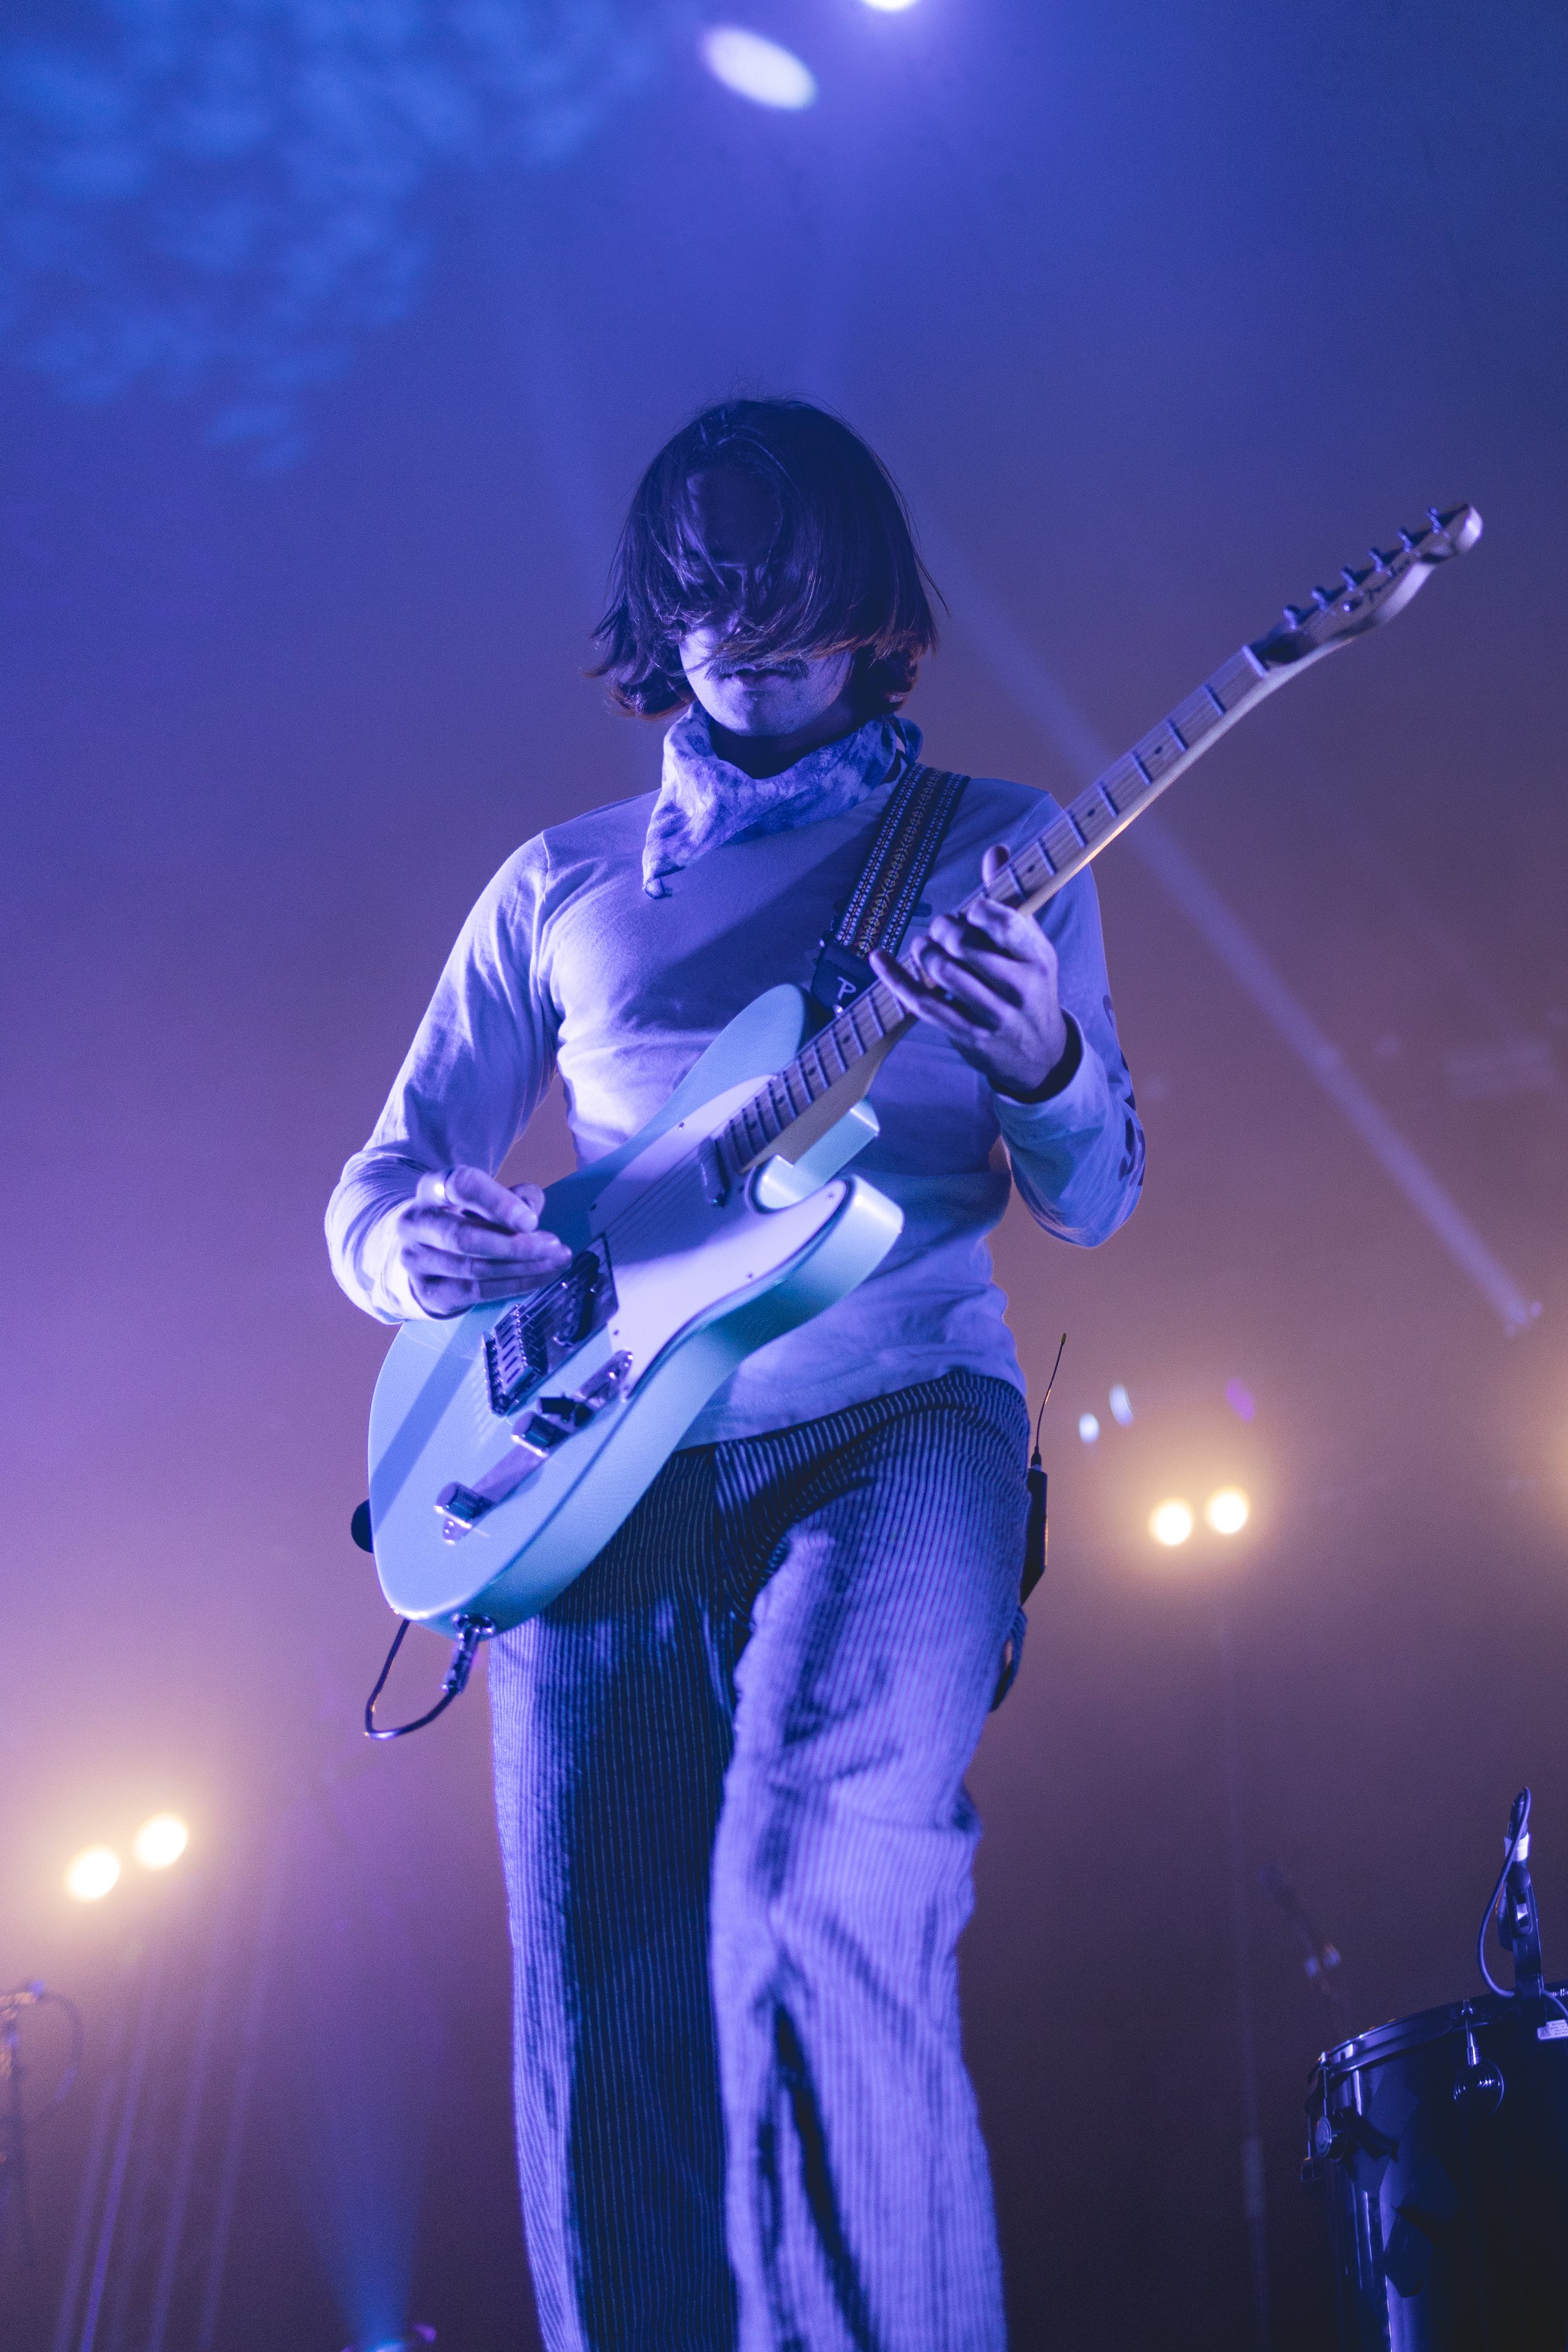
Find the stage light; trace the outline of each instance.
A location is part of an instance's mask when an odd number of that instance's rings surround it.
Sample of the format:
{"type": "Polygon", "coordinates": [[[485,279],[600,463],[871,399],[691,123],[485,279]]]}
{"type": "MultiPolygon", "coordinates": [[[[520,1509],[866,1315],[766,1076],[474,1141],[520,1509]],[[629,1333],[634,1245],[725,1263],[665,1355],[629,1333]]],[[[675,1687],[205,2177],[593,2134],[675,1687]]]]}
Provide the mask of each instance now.
{"type": "Polygon", "coordinates": [[[133,1842],[133,1852],[136,1859],[145,1868],[158,1871],[171,1866],[185,1851],[189,1842],[189,1833],[185,1823],[174,1813],[162,1813],[151,1818],[142,1825],[133,1842]]]}
{"type": "Polygon", "coordinates": [[[1206,1501],[1204,1516],[1210,1528],[1218,1533],[1228,1536],[1239,1532],[1250,1517],[1249,1498],[1242,1489],[1227,1487],[1216,1491],[1206,1501]]]}
{"type": "Polygon", "coordinates": [[[866,0],[866,5],[880,12],[889,13],[900,12],[914,4],[914,0],[866,0]]]}
{"type": "Polygon", "coordinates": [[[1131,1426],[1135,1417],[1128,1389],[1123,1385],[1118,1382],[1110,1388],[1109,1394],[1110,1410],[1119,1424],[1124,1427],[1131,1426]]]}
{"type": "Polygon", "coordinates": [[[1079,1415],[1078,1425],[1078,1433],[1082,1443],[1087,1446],[1096,1443],[1100,1433],[1100,1424],[1096,1415],[1089,1411],[1079,1415]]]}
{"type": "Polygon", "coordinates": [[[1194,1522],[1193,1511],[1186,1502],[1178,1498],[1170,1498],[1161,1503],[1152,1514],[1149,1522],[1149,1531],[1156,1541],[1168,1548],[1175,1548],[1188,1540],[1194,1530],[1194,1522]]]}
{"type": "Polygon", "coordinates": [[[121,1866],[118,1856],[108,1847],[95,1846],[84,1850],[72,1860],[65,1874],[65,1889],[75,1899],[84,1903],[97,1901],[110,1893],[121,1876],[121,1866]]]}
{"type": "Polygon", "coordinates": [[[755,103],[777,109],[798,110],[813,104],[817,95],[817,85],[808,68],[788,49],[757,34],[731,26],[709,27],[699,38],[699,51],[711,74],[727,88],[755,103]]]}

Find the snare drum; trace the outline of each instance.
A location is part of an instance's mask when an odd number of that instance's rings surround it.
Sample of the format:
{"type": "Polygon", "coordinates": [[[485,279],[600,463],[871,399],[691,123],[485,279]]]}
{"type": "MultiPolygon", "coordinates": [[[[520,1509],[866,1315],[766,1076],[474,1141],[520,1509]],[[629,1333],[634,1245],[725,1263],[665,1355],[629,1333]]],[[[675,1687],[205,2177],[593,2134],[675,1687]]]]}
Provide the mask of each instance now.
{"type": "Polygon", "coordinates": [[[1320,2060],[1308,2102],[1309,2154],[1302,2179],[1326,2200],[1342,2352],[1564,2352],[1568,2331],[1568,1986],[1551,1989],[1565,2006],[1489,1995],[1403,2019],[1346,2042],[1320,2060]]]}

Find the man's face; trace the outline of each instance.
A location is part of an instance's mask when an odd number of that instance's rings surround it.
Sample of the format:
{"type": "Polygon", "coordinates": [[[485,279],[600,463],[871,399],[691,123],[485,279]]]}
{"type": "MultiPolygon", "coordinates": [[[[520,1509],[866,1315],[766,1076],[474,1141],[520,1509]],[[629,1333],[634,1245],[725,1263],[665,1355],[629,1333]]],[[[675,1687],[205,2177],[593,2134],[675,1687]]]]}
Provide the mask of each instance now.
{"type": "MultiPolygon", "coordinates": [[[[679,648],[682,668],[697,699],[711,719],[735,735],[786,736],[811,726],[838,700],[848,682],[853,655],[780,654],[763,665],[741,658],[735,667],[725,661],[727,625],[722,616],[682,636],[679,648]]],[[[764,566],[782,520],[777,502],[763,484],[738,470],[721,467],[693,477],[689,490],[703,541],[714,568],[732,591],[738,609],[750,579],[764,566]]]]}

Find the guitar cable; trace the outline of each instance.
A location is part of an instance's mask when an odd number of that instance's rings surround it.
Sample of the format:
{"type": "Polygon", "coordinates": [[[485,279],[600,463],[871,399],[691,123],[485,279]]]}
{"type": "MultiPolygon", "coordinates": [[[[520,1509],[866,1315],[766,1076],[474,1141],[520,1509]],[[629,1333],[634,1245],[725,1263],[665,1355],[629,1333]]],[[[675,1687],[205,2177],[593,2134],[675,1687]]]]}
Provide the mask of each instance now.
{"type": "Polygon", "coordinates": [[[462,1616],[454,1621],[458,1630],[451,1659],[436,1704],[419,1717],[395,1726],[376,1726],[374,1712],[412,1621],[402,1617],[380,1674],[365,1705],[363,1720],[366,1736],[373,1740],[384,1741],[402,1738],[432,1723],[461,1695],[467,1685],[480,1643],[498,1631],[493,1622],[483,1616],[462,1616]]]}

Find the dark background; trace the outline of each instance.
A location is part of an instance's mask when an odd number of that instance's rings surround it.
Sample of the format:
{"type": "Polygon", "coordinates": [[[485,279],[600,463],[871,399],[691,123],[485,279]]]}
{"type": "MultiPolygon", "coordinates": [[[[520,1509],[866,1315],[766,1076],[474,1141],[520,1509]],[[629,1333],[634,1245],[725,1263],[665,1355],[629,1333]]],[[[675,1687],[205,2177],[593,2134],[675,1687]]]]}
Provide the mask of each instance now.
{"type": "MultiPolygon", "coordinates": [[[[1121,748],[1246,636],[1430,502],[1473,499],[1482,547],[1387,635],[1279,697],[1174,793],[1160,817],[1517,1286],[1542,1312],[1511,1336],[1129,841],[1098,868],[1122,1033],[1151,1137],[1144,1204],[1106,1251],[1079,1258],[1009,1218],[996,1250],[1037,1398],[1064,1324],[1070,1335],[1047,1442],[1053,1549],[1018,1688],[984,1738],[972,1779],[988,1826],[963,1956],[968,2040],[993,2150],[1016,2343],[1171,2351],[1247,2340],[1219,1627],[1232,1645],[1246,1866],[1279,1863],[1342,1949],[1355,2025],[1460,1997],[1515,1787],[1534,1785],[1547,1957],[1568,1961],[1568,1793],[1559,1694],[1567,1607],[1562,538],[1566,19],[1548,4],[754,0],[738,17],[807,59],[815,108],[749,106],[705,74],[688,11],[614,4],[500,10],[511,62],[468,18],[415,6],[7,10],[0,43],[0,514],[5,856],[4,1983],[37,1975],[80,2002],[89,2062],[35,2144],[36,2273],[0,2248],[0,2308],[20,2347],[47,2342],[126,1965],[222,1916],[248,1950],[272,1885],[257,2092],[218,2341],[332,2349],[352,2333],[418,2317],[443,2348],[535,2341],[516,2219],[506,2050],[507,1957],[480,1695],[405,1748],[357,1745],[357,1717],[389,1631],[345,1520],[363,1491],[363,1423],[385,1337],[330,1283],[321,1211],[362,1139],[478,887],[518,840],[656,779],[657,731],[613,718],[581,671],[621,508],[657,444],[698,404],[739,387],[837,404],[884,454],[952,609],[914,704],[931,757],[1058,790],[1084,780],[1087,739],[1121,748]],[[174,1806],[195,1840],[182,1883],[131,1880],[79,1908],[59,1890],[69,1854],[174,1806]],[[1252,1525],[1162,1553],[1151,1507],[1238,1482],[1252,1525]]],[[[1249,1897],[1276,2343],[1331,2339],[1321,2223],[1296,2181],[1313,2056],[1330,2037],[1282,1918],[1249,1897]]],[[[520,1155],[528,1173],[564,1164],[554,1107],[520,1155]]]]}

